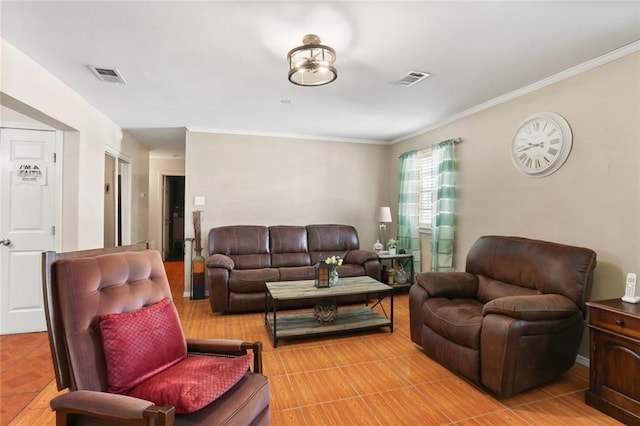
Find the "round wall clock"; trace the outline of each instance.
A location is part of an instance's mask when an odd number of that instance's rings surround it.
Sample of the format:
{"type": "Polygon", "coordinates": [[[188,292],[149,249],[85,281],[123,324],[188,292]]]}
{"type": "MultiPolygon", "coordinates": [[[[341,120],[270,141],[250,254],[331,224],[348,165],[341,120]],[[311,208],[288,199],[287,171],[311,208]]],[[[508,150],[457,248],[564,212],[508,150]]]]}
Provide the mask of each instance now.
{"type": "Polygon", "coordinates": [[[570,153],[572,145],[572,133],[568,122],[560,115],[550,112],[542,112],[532,115],[520,124],[512,140],[511,151],[513,163],[518,171],[527,176],[536,177],[548,176],[558,170],[566,161],[570,153]]]}

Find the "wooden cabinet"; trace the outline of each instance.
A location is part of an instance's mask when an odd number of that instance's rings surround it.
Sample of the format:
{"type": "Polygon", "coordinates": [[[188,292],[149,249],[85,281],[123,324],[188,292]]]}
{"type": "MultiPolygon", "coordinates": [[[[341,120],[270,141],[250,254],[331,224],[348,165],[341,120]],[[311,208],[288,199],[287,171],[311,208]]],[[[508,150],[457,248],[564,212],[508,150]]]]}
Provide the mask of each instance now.
{"type": "Polygon", "coordinates": [[[590,388],[585,395],[585,403],[629,425],[640,425],[640,305],[623,302],[619,299],[588,302],[590,338],[590,388]]]}

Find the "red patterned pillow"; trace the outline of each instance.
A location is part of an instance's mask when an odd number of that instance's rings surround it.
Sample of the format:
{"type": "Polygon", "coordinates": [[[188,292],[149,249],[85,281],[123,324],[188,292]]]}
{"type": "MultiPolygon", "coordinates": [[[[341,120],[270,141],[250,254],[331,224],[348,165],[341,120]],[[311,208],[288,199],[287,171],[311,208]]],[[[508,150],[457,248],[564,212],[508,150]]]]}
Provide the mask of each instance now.
{"type": "Polygon", "coordinates": [[[190,413],[198,410],[208,405],[226,392],[238,382],[249,369],[250,354],[232,358],[208,356],[198,356],[190,357],[167,369],[143,382],[131,390],[127,395],[151,401],[158,406],[171,405],[175,407],[177,413],[190,413]]]}
{"type": "Polygon", "coordinates": [[[170,299],[166,298],[159,302],[131,312],[108,314],[100,317],[99,327],[101,332],[104,351],[107,366],[108,392],[126,394],[130,389],[147,379],[186,358],[186,345],[179,319],[170,299]]]}

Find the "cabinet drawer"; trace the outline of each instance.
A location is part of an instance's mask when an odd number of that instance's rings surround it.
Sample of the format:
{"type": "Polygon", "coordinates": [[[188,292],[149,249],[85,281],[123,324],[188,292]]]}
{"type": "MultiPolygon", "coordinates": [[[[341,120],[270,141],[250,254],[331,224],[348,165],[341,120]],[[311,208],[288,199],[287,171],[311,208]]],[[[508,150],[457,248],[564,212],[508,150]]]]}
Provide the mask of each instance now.
{"type": "Polygon", "coordinates": [[[590,323],[595,326],[621,334],[636,339],[640,339],[640,318],[637,318],[611,311],[602,309],[595,309],[591,307],[589,310],[590,323]]]}

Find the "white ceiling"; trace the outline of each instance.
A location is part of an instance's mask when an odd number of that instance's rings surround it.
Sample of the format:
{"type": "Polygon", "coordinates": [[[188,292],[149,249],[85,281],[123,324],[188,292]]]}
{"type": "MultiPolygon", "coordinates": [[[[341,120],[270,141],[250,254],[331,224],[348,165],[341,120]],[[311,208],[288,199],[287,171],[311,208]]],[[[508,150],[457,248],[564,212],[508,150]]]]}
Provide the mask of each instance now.
{"type": "Polygon", "coordinates": [[[411,135],[466,110],[640,40],[640,1],[536,2],[373,1],[301,2],[268,1],[150,2],[81,1],[71,2],[1,1],[1,37],[33,59],[144,144],[163,153],[184,149],[184,127],[201,130],[310,137],[386,143],[411,135]],[[288,83],[286,54],[312,32],[337,51],[338,80],[328,86],[301,87],[288,83]],[[127,81],[126,85],[100,82],[85,65],[117,68],[127,81]],[[410,88],[391,83],[410,70],[427,71],[433,76],[410,88]]]}

